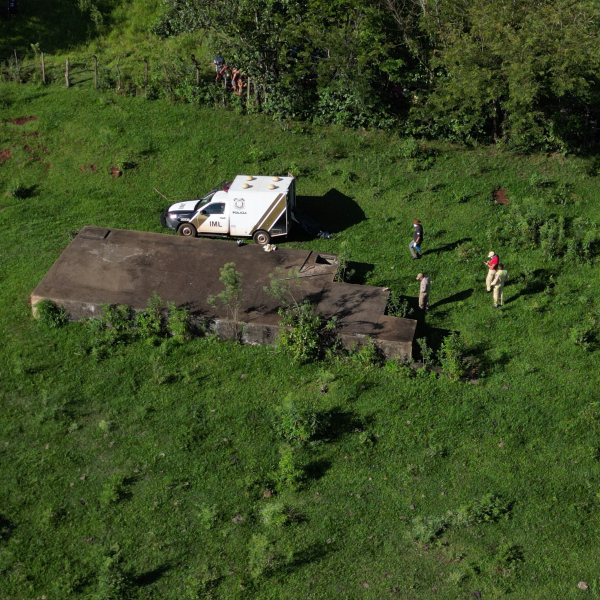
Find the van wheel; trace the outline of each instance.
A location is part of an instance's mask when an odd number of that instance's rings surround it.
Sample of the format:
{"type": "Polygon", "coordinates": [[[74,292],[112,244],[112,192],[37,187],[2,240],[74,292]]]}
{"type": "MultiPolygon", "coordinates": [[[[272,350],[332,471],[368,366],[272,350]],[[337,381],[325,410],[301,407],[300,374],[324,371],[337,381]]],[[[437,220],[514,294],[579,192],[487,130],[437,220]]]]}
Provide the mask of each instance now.
{"type": "Polygon", "coordinates": [[[194,225],[190,223],[184,223],[179,226],[178,231],[178,235],[185,237],[196,237],[197,231],[194,225]]]}
{"type": "Polygon", "coordinates": [[[271,237],[269,233],[263,230],[259,230],[254,233],[253,238],[254,242],[259,245],[263,246],[269,244],[271,240],[271,237]]]}

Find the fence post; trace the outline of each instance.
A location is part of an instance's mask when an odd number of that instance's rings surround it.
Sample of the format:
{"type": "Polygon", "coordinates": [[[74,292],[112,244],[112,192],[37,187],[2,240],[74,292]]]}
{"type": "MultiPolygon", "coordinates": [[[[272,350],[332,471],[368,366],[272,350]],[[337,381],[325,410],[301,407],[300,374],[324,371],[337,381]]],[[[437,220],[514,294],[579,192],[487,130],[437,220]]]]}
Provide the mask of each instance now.
{"type": "Polygon", "coordinates": [[[70,62],[68,56],[66,59],[66,66],[65,75],[66,87],[69,88],[70,86],[69,72],[70,62]]]}
{"type": "Polygon", "coordinates": [[[148,61],[144,59],[144,87],[145,93],[147,96],[148,78],[148,61]]]}
{"type": "Polygon", "coordinates": [[[43,84],[46,84],[45,63],[44,52],[41,52],[41,62],[42,76],[42,80],[43,84]]]}
{"type": "Polygon", "coordinates": [[[16,49],[14,49],[15,62],[17,73],[18,82],[21,83],[22,83],[22,81],[20,73],[20,69],[18,60],[17,53],[16,49]]]}
{"type": "Polygon", "coordinates": [[[98,60],[96,55],[92,55],[94,59],[94,89],[97,90],[98,84],[98,60]]]}
{"type": "Polygon", "coordinates": [[[117,90],[120,91],[121,89],[121,75],[119,67],[120,55],[117,59],[116,65],[117,77],[117,90]]]}

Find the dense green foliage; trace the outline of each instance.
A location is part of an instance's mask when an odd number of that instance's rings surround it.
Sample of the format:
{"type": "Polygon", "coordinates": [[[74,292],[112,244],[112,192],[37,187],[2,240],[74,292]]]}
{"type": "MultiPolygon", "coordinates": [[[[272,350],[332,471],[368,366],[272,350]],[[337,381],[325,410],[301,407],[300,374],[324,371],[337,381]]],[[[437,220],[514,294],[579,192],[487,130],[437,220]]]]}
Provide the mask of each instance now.
{"type": "Polygon", "coordinates": [[[306,125],[298,129],[258,116],[243,116],[186,105],[91,91],[2,84],[0,148],[12,151],[0,167],[0,190],[7,190],[17,178],[33,193],[28,199],[0,195],[0,596],[9,600],[69,598],[283,598],[470,598],[475,590],[485,598],[578,599],[582,580],[596,594],[600,456],[598,250],[549,252],[539,241],[546,223],[563,223],[565,241],[578,238],[574,219],[585,217],[584,237],[600,219],[597,165],[590,159],[541,155],[513,156],[496,147],[471,150],[404,139],[378,132],[306,125]],[[282,350],[197,338],[179,343],[165,331],[147,338],[136,333],[134,315],[115,306],[99,332],[91,322],[52,328],[32,319],[28,296],[81,227],[91,225],[161,232],[159,217],[167,202],[153,191],[154,186],[172,200],[194,198],[227,177],[246,172],[285,173],[292,163],[299,169],[298,202],[336,235],[332,240],[308,239],[298,232],[282,245],[333,254],[345,243],[353,282],[390,287],[418,317],[417,339],[426,339],[436,365],[442,340],[457,330],[467,355],[479,360],[480,370],[457,382],[393,362],[385,369],[370,364],[371,354],[297,364],[282,350]],[[495,249],[509,272],[504,308],[494,309],[485,288],[483,259],[495,249]],[[412,261],[407,248],[414,217],[426,227],[422,261],[412,261]],[[424,316],[416,308],[418,270],[431,275],[431,310],[424,316]],[[113,179],[109,168],[125,158],[138,165],[113,179]],[[494,205],[490,193],[505,188],[511,206],[494,205]],[[497,238],[497,226],[509,218],[518,228],[497,238]],[[9,120],[32,115],[39,119],[18,125],[9,120]],[[264,154],[257,167],[256,147],[264,154]]]}
{"type": "Polygon", "coordinates": [[[166,12],[154,30],[164,37],[201,30],[209,34],[211,47],[248,73],[264,91],[263,109],[280,117],[310,117],[316,122],[331,122],[352,125],[389,125],[394,115],[408,131],[460,141],[501,139],[517,149],[582,147],[598,141],[600,44],[598,8],[596,0],[554,0],[542,3],[535,0],[468,1],[358,0],[295,0],[283,3],[261,0],[165,0],[166,12]]]}
{"type": "Polygon", "coordinates": [[[21,18],[0,22],[2,77],[12,80],[41,81],[40,51],[47,52],[46,82],[64,85],[65,57],[71,57],[72,85],[87,87],[93,85],[91,52],[99,57],[98,88],[118,90],[122,94],[173,99],[207,105],[227,104],[239,112],[264,112],[278,119],[295,118],[320,123],[396,128],[404,134],[471,144],[496,141],[516,150],[578,151],[596,148],[600,138],[600,27],[597,0],[500,0],[492,3],[485,0],[294,0],[165,0],[161,3],[150,0],[56,0],[52,4],[21,0],[21,18]],[[223,86],[215,83],[211,62],[217,52],[252,79],[251,98],[223,92],[223,86]],[[18,50],[21,63],[19,71],[12,50],[18,50]],[[149,66],[147,82],[144,73],[144,60],[149,66]]]}

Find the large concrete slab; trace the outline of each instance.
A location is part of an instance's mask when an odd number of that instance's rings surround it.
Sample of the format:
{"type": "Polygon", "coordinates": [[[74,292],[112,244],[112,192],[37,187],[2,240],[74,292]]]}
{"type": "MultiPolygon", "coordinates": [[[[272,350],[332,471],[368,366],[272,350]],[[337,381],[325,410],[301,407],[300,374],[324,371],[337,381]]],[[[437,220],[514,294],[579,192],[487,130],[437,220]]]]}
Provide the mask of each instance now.
{"type": "Polygon", "coordinates": [[[42,298],[48,298],[65,307],[72,320],[99,314],[103,303],[126,304],[137,310],[144,309],[154,290],[165,300],[187,307],[195,320],[210,320],[220,335],[227,337],[226,311],[222,306],[211,307],[206,298],[223,290],[223,285],[219,281],[220,269],[225,263],[234,262],[242,277],[243,294],[239,320],[248,325],[244,328],[246,341],[257,343],[273,343],[279,331],[278,302],[263,290],[269,283],[269,275],[279,267],[286,272],[296,267],[300,269],[301,296],[310,299],[326,318],[337,317],[339,324],[338,333],[346,345],[372,336],[388,356],[410,356],[417,321],[384,316],[388,293],[380,288],[333,282],[338,256],[279,247],[275,252],[265,252],[261,246],[248,244],[238,247],[235,242],[202,238],[190,239],[172,235],[93,227],[85,227],[64,251],[31,295],[32,306],[42,298]]]}

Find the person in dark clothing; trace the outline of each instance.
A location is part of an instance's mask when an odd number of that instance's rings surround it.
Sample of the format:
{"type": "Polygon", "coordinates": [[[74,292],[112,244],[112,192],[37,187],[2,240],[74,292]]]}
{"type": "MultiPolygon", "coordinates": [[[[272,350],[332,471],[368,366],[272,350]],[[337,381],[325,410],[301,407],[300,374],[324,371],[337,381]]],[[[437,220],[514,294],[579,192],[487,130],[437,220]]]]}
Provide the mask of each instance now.
{"type": "Polygon", "coordinates": [[[216,80],[218,81],[220,78],[220,74],[225,64],[225,60],[221,55],[220,52],[215,58],[213,61],[213,65],[215,66],[216,74],[216,80]]]}
{"type": "Polygon", "coordinates": [[[420,221],[418,219],[413,222],[413,239],[409,246],[410,251],[413,259],[421,259],[421,249],[423,238],[423,228],[420,221]]]}
{"type": "Polygon", "coordinates": [[[8,4],[8,8],[9,18],[12,16],[16,15],[18,11],[18,0],[9,0],[8,4]]]}

